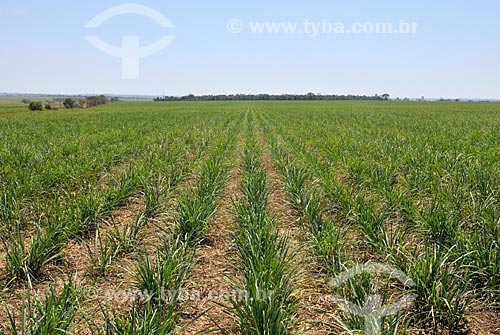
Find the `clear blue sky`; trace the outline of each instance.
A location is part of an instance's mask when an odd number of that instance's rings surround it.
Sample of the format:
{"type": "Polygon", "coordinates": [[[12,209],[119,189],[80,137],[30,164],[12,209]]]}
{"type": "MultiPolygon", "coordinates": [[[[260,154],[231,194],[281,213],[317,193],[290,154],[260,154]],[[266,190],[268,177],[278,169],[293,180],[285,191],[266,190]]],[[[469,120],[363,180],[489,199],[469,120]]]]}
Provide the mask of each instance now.
{"type": "Polygon", "coordinates": [[[251,93],[346,93],[363,94],[388,93],[395,97],[445,97],[500,98],[500,2],[496,0],[433,0],[405,1],[342,0],[274,1],[270,0],[236,1],[151,0],[147,1],[68,1],[0,0],[0,92],[156,94],[180,95],[184,94],[251,93]],[[305,19],[316,21],[342,22],[349,26],[355,22],[393,22],[398,25],[400,20],[419,23],[417,33],[408,35],[392,34],[321,34],[315,37],[304,34],[252,34],[249,22],[277,22],[286,21],[302,23],[305,19]],[[127,81],[121,77],[121,61],[98,50],[85,39],[85,35],[98,35],[109,44],[120,46],[122,35],[140,35],[142,45],[150,44],[164,35],[175,35],[175,40],[161,51],[140,61],[140,79],[127,81]],[[128,14],[113,18],[94,30],[84,27],[89,20],[104,10],[128,2],[132,2],[153,8],[172,21],[176,27],[165,29],[146,16],[128,14]],[[237,34],[227,31],[227,21],[238,18],[243,24],[243,31],[237,34]]]}

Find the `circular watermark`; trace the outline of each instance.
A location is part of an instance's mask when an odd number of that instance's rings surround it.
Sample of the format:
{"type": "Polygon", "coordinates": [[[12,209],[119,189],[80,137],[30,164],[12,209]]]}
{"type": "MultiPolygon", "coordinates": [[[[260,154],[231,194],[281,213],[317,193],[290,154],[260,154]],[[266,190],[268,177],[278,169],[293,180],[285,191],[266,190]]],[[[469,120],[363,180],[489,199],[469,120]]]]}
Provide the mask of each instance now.
{"type": "MultiPolygon", "coordinates": [[[[96,35],[87,35],[85,37],[94,47],[111,56],[122,59],[122,79],[139,79],[140,60],[145,57],[150,56],[160,51],[170,44],[175,38],[175,36],[163,36],[158,40],[150,45],[146,46],[140,46],[140,40],[139,36],[131,35],[126,35],[122,36],[122,43],[121,47],[114,46],[109,44],[96,35]]],[[[173,28],[176,26],[161,13],[149,7],[137,4],[123,4],[108,9],[98,14],[89,21],[85,26],[87,28],[97,28],[109,20],[115,17],[126,14],[135,14],[147,17],[154,21],[160,26],[164,28],[173,28]]]]}
{"type": "Polygon", "coordinates": [[[244,28],[244,25],[242,21],[238,19],[232,19],[227,22],[227,29],[230,33],[237,34],[242,32],[244,28]]]}
{"type": "Polygon", "coordinates": [[[82,295],[84,299],[89,300],[91,301],[96,299],[99,297],[99,293],[98,289],[95,286],[89,285],[82,287],[82,295]]]}
{"type": "MultiPolygon", "coordinates": [[[[417,296],[412,294],[404,296],[398,301],[382,307],[382,299],[380,295],[374,294],[365,297],[365,302],[363,306],[359,306],[348,301],[344,297],[337,295],[333,295],[333,301],[345,312],[354,315],[363,317],[365,321],[365,326],[364,333],[367,335],[376,335],[381,334],[381,326],[382,318],[389,315],[395,314],[409,307],[417,296]]],[[[396,279],[405,287],[413,288],[417,285],[407,276],[402,272],[387,265],[378,263],[365,263],[367,264],[358,265],[340,274],[330,282],[331,286],[338,288],[345,283],[358,275],[366,273],[373,274],[383,274],[396,279]]]]}

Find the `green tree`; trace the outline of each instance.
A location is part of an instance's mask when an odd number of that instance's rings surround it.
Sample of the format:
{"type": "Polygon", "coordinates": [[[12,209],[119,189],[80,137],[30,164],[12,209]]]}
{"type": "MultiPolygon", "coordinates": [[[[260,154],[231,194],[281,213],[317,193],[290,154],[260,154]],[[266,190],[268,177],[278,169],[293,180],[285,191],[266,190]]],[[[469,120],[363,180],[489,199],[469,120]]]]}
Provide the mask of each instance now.
{"type": "Polygon", "coordinates": [[[74,100],[70,98],[66,98],[65,100],[64,98],[63,104],[65,108],[70,109],[74,108],[75,104],[75,101],[74,100]]]}
{"type": "Polygon", "coordinates": [[[31,102],[29,105],[29,110],[34,111],[39,111],[43,110],[43,106],[41,102],[31,102]]]}

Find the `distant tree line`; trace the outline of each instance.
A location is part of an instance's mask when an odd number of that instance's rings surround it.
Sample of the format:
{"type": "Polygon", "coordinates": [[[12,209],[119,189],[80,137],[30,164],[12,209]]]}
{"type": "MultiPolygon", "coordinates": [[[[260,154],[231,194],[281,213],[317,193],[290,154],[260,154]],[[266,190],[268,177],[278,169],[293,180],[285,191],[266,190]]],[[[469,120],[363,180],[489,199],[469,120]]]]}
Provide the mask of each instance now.
{"type": "MultiPolygon", "coordinates": [[[[29,108],[31,111],[44,110],[56,110],[60,108],[70,109],[95,107],[101,105],[111,102],[115,102],[119,99],[114,97],[108,98],[102,94],[98,96],[72,97],[61,97],[53,98],[49,101],[46,101],[44,106],[41,101],[29,101],[29,108]]],[[[28,103],[28,101],[24,101],[22,102],[28,103]]]]}
{"type": "Polygon", "coordinates": [[[372,100],[385,101],[389,100],[390,96],[389,94],[376,95],[372,96],[362,95],[326,95],[310,93],[300,95],[294,94],[283,94],[279,95],[267,94],[245,94],[223,95],[203,95],[197,96],[192,94],[185,96],[178,97],[176,96],[155,97],[154,101],[235,101],[258,100],[372,100]]]}

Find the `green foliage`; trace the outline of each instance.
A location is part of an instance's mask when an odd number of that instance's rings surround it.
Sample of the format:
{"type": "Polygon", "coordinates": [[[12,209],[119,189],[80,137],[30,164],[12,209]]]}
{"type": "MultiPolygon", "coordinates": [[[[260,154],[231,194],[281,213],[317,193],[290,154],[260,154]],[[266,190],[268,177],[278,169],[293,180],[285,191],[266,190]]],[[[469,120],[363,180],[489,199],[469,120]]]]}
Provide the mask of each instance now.
{"type": "Polygon", "coordinates": [[[59,226],[51,226],[44,229],[37,227],[35,233],[29,238],[26,237],[17,229],[9,235],[8,239],[2,240],[6,252],[5,259],[7,270],[11,281],[17,279],[25,280],[36,279],[40,277],[43,266],[61,258],[61,251],[64,244],[64,234],[63,227],[59,226]]]}
{"type": "Polygon", "coordinates": [[[85,102],[88,107],[93,107],[106,104],[108,101],[108,100],[105,95],[102,95],[98,96],[89,96],[85,97],[85,102]]]}
{"type": "Polygon", "coordinates": [[[180,199],[177,211],[178,216],[176,224],[176,235],[181,237],[185,241],[191,245],[195,245],[200,243],[204,240],[205,234],[208,228],[208,221],[215,212],[217,205],[217,201],[223,189],[226,178],[226,168],[223,163],[221,155],[225,153],[222,148],[203,165],[195,187],[191,191],[191,193],[186,194],[180,199]]]}
{"type": "MultiPolygon", "coordinates": [[[[134,305],[127,316],[121,316],[112,311],[105,311],[105,320],[104,333],[111,335],[168,335],[175,334],[175,323],[179,317],[172,318],[171,311],[162,309],[150,303],[147,303],[143,305],[134,305]]],[[[94,330],[93,334],[101,334],[100,330],[94,330]]]]}
{"type": "Polygon", "coordinates": [[[88,272],[90,276],[96,278],[105,276],[107,272],[113,261],[117,256],[118,251],[110,239],[103,238],[98,230],[94,237],[93,245],[87,243],[87,255],[90,261],[88,272]]]}
{"type": "Polygon", "coordinates": [[[108,236],[112,250],[114,250],[117,255],[123,254],[127,254],[132,252],[136,249],[141,238],[141,232],[142,228],[146,225],[147,221],[146,216],[142,213],[138,213],[135,222],[132,224],[126,224],[121,228],[116,225],[109,231],[108,236]]]}
{"type": "Polygon", "coordinates": [[[30,111],[39,111],[43,110],[43,106],[42,103],[37,101],[38,102],[30,102],[28,107],[30,111]]]}
{"type": "Polygon", "coordinates": [[[57,292],[54,287],[50,287],[43,299],[36,298],[30,291],[22,298],[22,304],[17,311],[7,310],[10,321],[10,326],[7,334],[15,335],[20,334],[59,335],[67,334],[73,330],[77,324],[77,317],[80,306],[80,293],[71,280],[64,284],[61,292],[57,292]],[[20,315],[16,317],[15,313],[20,315]]]}
{"type": "Polygon", "coordinates": [[[72,100],[74,99],[69,98],[65,98],[63,102],[63,106],[67,109],[73,109],[76,105],[76,101],[72,100]]]}
{"type": "Polygon", "coordinates": [[[191,252],[186,244],[179,239],[164,242],[162,248],[158,249],[154,259],[147,255],[143,256],[138,260],[134,274],[134,284],[146,298],[148,303],[154,304],[172,309],[171,314],[175,313],[175,309],[186,277],[192,265],[193,261],[191,252]]]}
{"type": "Polygon", "coordinates": [[[458,259],[454,261],[450,261],[450,257],[453,257],[453,249],[447,252],[434,248],[426,248],[423,254],[408,256],[402,259],[402,263],[407,274],[416,284],[415,291],[417,298],[414,304],[414,322],[422,326],[426,329],[433,329],[437,331],[442,328],[449,329],[453,332],[458,332],[463,330],[465,324],[463,319],[465,313],[471,305],[474,294],[473,287],[470,286],[470,276],[462,266],[462,259],[458,259]]]}
{"type": "Polygon", "coordinates": [[[159,175],[158,178],[154,179],[152,183],[144,183],[144,194],[145,212],[144,214],[146,218],[151,218],[158,214],[164,207],[166,203],[169,190],[165,188],[163,179],[159,175]]]}

